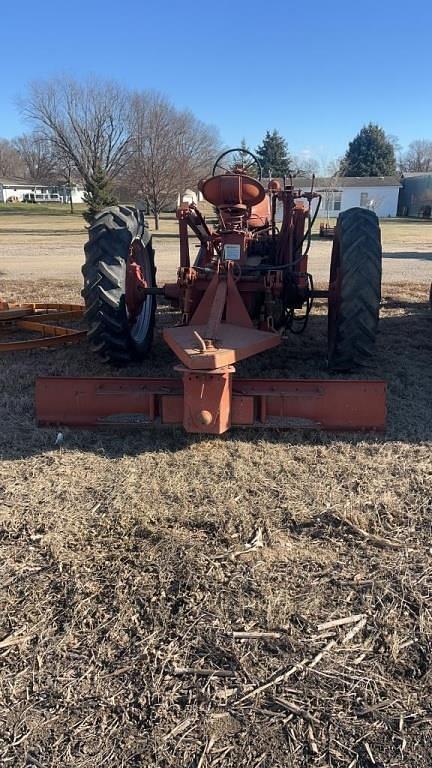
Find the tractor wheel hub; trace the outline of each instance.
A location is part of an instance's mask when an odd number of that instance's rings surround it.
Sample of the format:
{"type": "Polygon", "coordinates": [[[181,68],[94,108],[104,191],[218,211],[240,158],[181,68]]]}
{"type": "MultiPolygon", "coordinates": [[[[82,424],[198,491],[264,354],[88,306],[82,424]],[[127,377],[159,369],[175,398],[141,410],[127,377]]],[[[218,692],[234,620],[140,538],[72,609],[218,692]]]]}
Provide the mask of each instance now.
{"type": "Polygon", "coordinates": [[[140,241],[134,241],[131,246],[126,265],[125,299],[128,316],[131,322],[135,322],[141,312],[143,304],[146,299],[146,291],[148,287],[148,283],[143,276],[142,267],[139,261],[140,253],[143,249],[142,245],[140,241]]]}

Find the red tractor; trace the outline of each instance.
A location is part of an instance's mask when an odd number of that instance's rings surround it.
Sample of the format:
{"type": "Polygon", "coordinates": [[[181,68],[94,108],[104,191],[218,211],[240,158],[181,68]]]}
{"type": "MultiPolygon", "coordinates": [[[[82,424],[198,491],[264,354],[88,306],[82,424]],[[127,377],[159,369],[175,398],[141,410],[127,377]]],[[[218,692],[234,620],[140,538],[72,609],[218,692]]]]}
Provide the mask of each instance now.
{"type": "Polygon", "coordinates": [[[162,295],[181,311],[180,324],[163,330],[163,337],[180,361],[181,378],[65,379],[60,389],[53,378],[38,381],[38,415],[41,422],[93,425],[124,415],[140,423],[183,424],[188,432],[222,433],[232,425],[317,426],[331,428],[383,428],[385,419],[385,383],[360,380],[239,379],[233,376],[235,362],[278,346],[289,331],[299,334],[305,329],[315,298],[328,297],[328,363],[330,370],[348,372],[367,363],[373,350],[379,317],[382,255],[378,219],[373,212],[358,207],[340,213],[334,237],[328,290],[316,290],[307,266],[313,226],[322,197],[312,189],[306,191],[272,180],[264,188],[260,163],[252,153],[235,149],[223,153],[215,163],[212,175],[200,183],[201,195],[217,209],[217,226],[211,230],[195,204],[181,204],[177,211],[180,240],[180,261],[176,283],[156,287],[154,253],[142,212],[131,207],[113,207],[101,213],[90,228],[83,269],[85,302],[91,348],[107,362],[119,367],[146,357],[152,344],[157,296],[162,295]],[[199,248],[194,262],[190,258],[188,230],[198,238],[199,248]]]}

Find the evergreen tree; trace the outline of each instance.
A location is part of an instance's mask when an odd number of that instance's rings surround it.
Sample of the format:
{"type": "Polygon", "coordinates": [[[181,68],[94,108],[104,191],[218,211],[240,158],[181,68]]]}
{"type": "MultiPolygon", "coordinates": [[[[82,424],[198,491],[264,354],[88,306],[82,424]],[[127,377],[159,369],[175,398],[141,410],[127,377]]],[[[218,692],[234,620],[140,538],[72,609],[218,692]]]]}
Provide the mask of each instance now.
{"type": "Polygon", "coordinates": [[[383,129],[375,124],[370,123],[361,129],[359,133],[350,143],[347,151],[341,163],[340,175],[345,176],[369,177],[378,176],[390,176],[396,174],[396,162],[393,142],[386,135],[383,129]]]}
{"type": "Polygon", "coordinates": [[[247,175],[256,178],[258,174],[258,170],[257,166],[254,162],[252,157],[246,153],[250,151],[245,138],[242,138],[240,145],[240,151],[235,154],[230,165],[230,169],[234,171],[237,166],[244,167],[249,166],[247,170],[247,175]]]}
{"type": "Polygon", "coordinates": [[[111,182],[102,167],[99,164],[96,168],[92,176],[86,184],[83,197],[88,207],[83,216],[88,223],[92,224],[96,215],[104,209],[119,203],[113,192],[111,182]]]}
{"type": "Polygon", "coordinates": [[[263,175],[267,176],[271,174],[274,177],[281,177],[290,173],[292,165],[292,160],[289,154],[287,142],[276,130],[271,131],[267,131],[261,145],[256,148],[256,154],[262,166],[263,175]]]}

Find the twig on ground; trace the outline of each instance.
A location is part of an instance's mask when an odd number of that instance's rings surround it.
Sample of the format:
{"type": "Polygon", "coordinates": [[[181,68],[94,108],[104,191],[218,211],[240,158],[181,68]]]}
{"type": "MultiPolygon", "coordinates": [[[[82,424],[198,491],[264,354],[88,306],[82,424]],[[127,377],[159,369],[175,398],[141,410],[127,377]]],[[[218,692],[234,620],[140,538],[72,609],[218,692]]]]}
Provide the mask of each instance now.
{"type": "Polygon", "coordinates": [[[376,763],[370,747],[368,743],[369,742],[364,741],[364,746],[369,757],[373,765],[374,764],[375,766],[376,763]]]}
{"type": "MultiPolygon", "coordinates": [[[[320,662],[324,655],[334,647],[339,642],[335,639],[331,639],[317,655],[310,660],[305,658],[290,668],[242,696],[238,701],[233,703],[237,705],[255,696],[271,687],[287,680],[297,672],[306,669],[312,669],[320,662]]],[[[342,638],[341,643],[346,644],[363,628],[366,623],[366,617],[364,617],[342,638]]]]}
{"type": "Polygon", "coordinates": [[[229,557],[235,557],[248,554],[259,548],[263,548],[264,546],[262,529],[259,527],[250,542],[245,544],[244,548],[236,550],[229,550],[218,555],[217,555],[212,559],[216,560],[220,560],[229,557]]]}
{"type": "Polygon", "coordinates": [[[386,699],[373,705],[365,707],[357,712],[359,716],[363,716],[386,708],[394,704],[397,700],[386,699]]]}
{"type": "Polygon", "coordinates": [[[283,635],[279,632],[265,631],[233,631],[232,635],[234,639],[247,639],[251,640],[270,639],[278,639],[283,635]]]}
{"type": "Polygon", "coordinates": [[[398,541],[380,536],[366,531],[342,514],[339,514],[332,510],[330,513],[336,520],[345,524],[364,539],[368,540],[372,544],[381,548],[398,549],[404,548],[407,545],[398,541]]]}
{"type": "Polygon", "coordinates": [[[292,713],[303,718],[304,720],[315,723],[315,724],[319,724],[320,722],[317,718],[310,714],[307,710],[293,702],[287,700],[281,697],[273,696],[273,701],[280,706],[292,713]]]}
{"type": "Polygon", "coordinates": [[[202,768],[204,765],[207,756],[210,752],[216,740],[214,736],[210,736],[208,741],[204,748],[200,758],[197,765],[197,768],[202,768]]]}
{"type": "Polygon", "coordinates": [[[364,616],[345,636],[341,642],[343,646],[350,642],[363,628],[366,624],[367,618],[364,616]]]}
{"type": "Polygon", "coordinates": [[[337,643],[337,639],[331,639],[324,647],[312,660],[308,665],[308,669],[314,669],[321,660],[326,653],[334,647],[337,643]]]}
{"type": "Polygon", "coordinates": [[[0,641],[0,649],[8,648],[9,647],[30,640],[34,635],[21,635],[20,633],[25,630],[22,629],[12,633],[1,640],[0,641]]]}
{"type": "Polygon", "coordinates": [[[328,621],[318,625],[318,631],[323,631],[331,628],[353,623],[360,621],[364,616],[364,614],[354,614],[349,616],[341,618],[328,621]]]}
{"type": "Polygon", "coordinates": [[[315,755],[319,755],[319,751],[317,743],[315,737],[311,723],[310,725],[309,723],[307,731],[308,735],[308,739],[311,752],[315,755]]]}
{"type": "Polygon", "coordinates": [[[220,677],[227,678],[236,676],[236,672],[235,672],[229,670],[217,669],[201,668],[189,667],[182,668],[175,668],[172,673],[177,676],[188,675],[194,675],[208,677],[220,677]]]}
{"type": "Polygon", "coordinates": [[[175,726],[169,733],[163,736],[163,740],[167,740],[183,731],[187,728],[188,728],[191,723],[192,722],[190,718],[188,718],[183,721],[175,726]]]}

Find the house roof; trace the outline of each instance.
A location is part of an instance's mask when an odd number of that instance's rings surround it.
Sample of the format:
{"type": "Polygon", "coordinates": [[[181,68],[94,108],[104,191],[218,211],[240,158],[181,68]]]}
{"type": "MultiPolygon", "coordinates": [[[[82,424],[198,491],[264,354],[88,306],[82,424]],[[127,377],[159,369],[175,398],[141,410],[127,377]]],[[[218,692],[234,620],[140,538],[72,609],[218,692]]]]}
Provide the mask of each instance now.
{"type": "Polygon", "coordinates": [[[25,179],[21,178],[10,178],[0,177],[0,184],[6,186],[28,186],[32,183],[25,179]]]}
{"type": "Polygon", "coordinates": [[[419,177],[430,176],[432,175],[432,171],[426,172],[428,171],[425,171],[421,172],[404,172],[402,175],[402,179],[406,178],[410,178],[412,177],[414,178],[419,177]]]}
{"type": "Polygon", "coordinates": [[[13,187],[11,188],[23,187],[32,189],[33,188],[40,188],[56,186],[58,185],[54,182],[38,181],[33,181],[29,179],[17,178],[6,178],[0,177],[0,184],[4,187],[13,187]]]}
{"type": "MultiPolygon", "coordinates": [[[[378,177],[315,177],[314,186],[315,190],[330,188],[337,189],[348,187],[401,187],[400,177],[395,176],[382,176],[378,177]]],[[[306,190],[311,187],[312,179],[305,177],[293,177],[293,183],[295,188],[306,190]]],[[[269,181],[263,179],[262,182],[269,181]]],[[[279,179],[280,183],[284,180],[279,179]]]]}
{"type": "MultiPolygon", "coordinates": [[[[33,181],[28,179],[18,178],[8,178],[0,177],[0,186],[17,188],[15,187],[38,188],[65,187],[69,185],[62,181],[33,181]]],[[[82,184],[76,181],[72,181],[72,187],[76,189],[83,189],[82,184]]]]}

